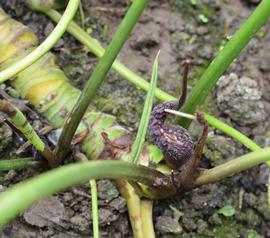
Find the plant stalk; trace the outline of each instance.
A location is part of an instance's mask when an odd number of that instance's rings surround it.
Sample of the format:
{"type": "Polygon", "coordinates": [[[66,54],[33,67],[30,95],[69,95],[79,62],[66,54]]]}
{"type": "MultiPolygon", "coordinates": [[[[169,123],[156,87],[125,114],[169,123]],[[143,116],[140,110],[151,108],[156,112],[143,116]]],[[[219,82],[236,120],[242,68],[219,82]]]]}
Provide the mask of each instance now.
{"type": "Polygon", "coordinates": [[[146,238],[155,238],[155,235],[153,221],[152,215],[153,217],[152,209],[153,211],[153,201],[151,200],[146,199],[142,199],[140,205],[140,210],[141,214],[142,224],[143,237],[146,238]]]}
{"type": "Polygon", "coordinates": [[[93,220],[92,218],[93,226],[93,238],[99,238],[99,224],[98,207],[98,201],[97,196],[98,198],[97,184],[95,179],[91,179],[89,183],[90,183],[91,191],[92,210],[92,214],[93,220]]]}
{"type": "Polygon", "coordinates": [[[246,170],[254,166],[267,161],[270,157],[270,147],[267,147],[260,150],[246,154],[242,156],[220,165],[208,170],[205,170],[196,180],[194,184],[194,186],[199,186],[205,184],[216,182],[226,177],[232,176],[236,173],[246,170]]]}
{"type": "Polygon", "coordinates": [[[70,143],[81,120],[90,103],[104,80],[114,61],[128,37],[129,34],[132,30],[146,6],[149,0],[135,0],[132,4],[126,15],[117,30],[113,38],[108,47],[94,71],[89,79],[86,84],[80,96],[75,105],[70,113],[68,118],[65,124],[56,149],[56,154],[57,158],[61,161],[67,153],[69,151],[70,143]]]}

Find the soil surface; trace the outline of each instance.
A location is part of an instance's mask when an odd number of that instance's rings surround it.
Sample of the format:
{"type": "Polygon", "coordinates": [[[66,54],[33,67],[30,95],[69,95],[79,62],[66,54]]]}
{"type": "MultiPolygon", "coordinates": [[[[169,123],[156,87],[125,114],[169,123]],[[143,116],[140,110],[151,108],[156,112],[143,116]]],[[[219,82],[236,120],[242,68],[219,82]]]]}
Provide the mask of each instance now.
{"type": "MultiPolygon", "coordinates": [[[[198,81],[204,70],[225,43],[228,37],[234,33],[253,10],[259,1],[226,0],[222,1],[207,0],[197,1],[196,6],[190,1],[169,0],[171,1],[152,1],[125,45],[119,57],[129,68],[148,79],[151,72],[152,63],[157,50],[161,48],[158,86],[173,95],[179,95],[182,60],[191,57],[195,63],[190,73],[189,90],[198,81]]],[[[154,221],[157,237],[270,237],[270,211],[267,198],[267,182],[269,170],[264,164],[214,184],[205,185],[181,197],[156,202],[154,208],[154,221]]],[[[270,21],[255,37],[230,67],[218,83],[212,95],[208,98],[206,107],[213,114],[257,141],[262,146],[270,145],[270,127],[269,123],[270,103],[270,21]]],[[[92,232],[91,221],[91,198],[88,184],[77,186],[37,203],[1,231],[0,237],[91,237],[92,232]]],[[[145,96],[145,92],[136,88],[116,73],[112,71],[96,97],[94,105],[98,110],[115,115],[119,123],[132,131],[136,131],[139,121],[145,96]]],[[[106,45],[126,11],[130,1],[109,0],[84,0],[82,4],[84,16],[77,14],[76,21],[95,37],[106,45]]],[[[100,230],[102,237],[132,237],[125,201],[111,181],[98,181],[100,230]]],[[[75,86],[81,89],[98,60],[72,37],[66,33],[52,51],[57,54],[59,64],[75,86]]],[[[202,166],[207,168],[215,166],[248,152],[246,148],[220,132],[212,128],[210,131],[203,159],[202,166]]],[[[36,13],[27,8],[24,0],[0,0],[0,6],[14,18],[30,27],[39,37],[41,42],[54,27],[54,23],[44,15],[36,13]]],[[[7,126],[0,126],[0,154],[3,159],[14,158],[19,142],[7,126]]],[[[6,173],[0,172],[0,191],[4,191],[9,186],[41,172],[29,169],[21,171],[10,171],[6,173]]],[[[191,132],[195,138],[200,132],[200,128],[193,124],[191,132]]],[[[35,128],[39,128],[44,123],[43,119],[37,119],[33,121],[35,128]]]]}

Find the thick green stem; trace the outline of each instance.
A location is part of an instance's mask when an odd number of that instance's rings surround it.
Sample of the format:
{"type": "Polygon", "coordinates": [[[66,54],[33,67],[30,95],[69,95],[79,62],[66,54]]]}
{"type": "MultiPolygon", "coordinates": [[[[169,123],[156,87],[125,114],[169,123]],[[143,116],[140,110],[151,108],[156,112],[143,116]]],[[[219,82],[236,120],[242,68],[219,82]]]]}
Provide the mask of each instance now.
{"type": "Polygon", "coordinates": [[[80,2],[80,0],[70,0],[65,12],[63,16],[55,28],[42,44],[40,44],[37,48],[24,58],[20,60],[8,68],[0,72],[0,83],[1,83],[13,77],[17,74],[22,71],[26,68],[31,65],[44,55],[54,46],[64,33],[68,25],[72,20],[75,14],[77,9],[80,2]]]}
{"type": "Polygon", "coordinates": [[[140,197],[135,190],[127,181],[123,180],[119,180],[115,182],[117,184],[122,196],[124,197],[127,203],[127,205],[129,217],[130,222],[132,227],[134,238],[144,238],[143,234],[142,225],[142,219],[140,209],[140,204],[141,200],[140,197]]]}
{"type": "MultiPolygon", "coordinates": [[[[248,43],[256,33],[265,23],[270,16],[270,0],[263,0],[252,14],[223,48],[218,55],[212,62],[202,76],[198,82],[192,90],[184,106],[181,110],[188,113],[194,113],[197,107],[204,104],[206,98],[212,90],[218,80],[233,61],[237,57],[241,51],[248,43]]],[[[184,127],[188,127],[191,121],[187,119],[183,118],[180,122],[184,127]]]]}
{"type": "Polygon", "coordinates": [[[117,161],[93,161],[88,162],[80,163],[64,166],[60,168],[52,170],[36,177],[23,182],[0,194],[0,226],[7,224],[11,219],[18,215],[33,203],[54,193],[65,189],[70,186],[92,179],[120,179],[135,180],[148,185],[155,184],[157,179],[167,179],[163,174],[149,168],[125,162],[117,161]]]}
{"type": "Polygon", "coordinates": [[[204,184],[211,183],[218,181],[226,177],[228,177],[234,175],[234,174],[250,168],[254,166],[267,161],[270,157],[270,147],[266,147],[266,148],[253,152],[247,154],[232,160],[221,165],[205,171],[197,178],[194,185],[197,186],[204,184]]]}
{"type": "Polygon", "coordinates": [[[70,146],[70,143],[81,120],[90,103],[94,97],[97,91],[101,85],[119,52],[123,45],[127,39],[129,34],[137,22],[148,2],[148,0],[135,0],[132,4],[126,15],[117,30],[113,38],[108,47],[94,71],[89,79],[86,84],[81,94],[69,116],[61,134],[56,150],[56,156],[61,160],[67,153],[70,146]]]}
{"type": "Polygon", "coordinates": [[[140,205],[140,209],[142,221],[142,225],[143,237],[146,238],[155,238],[155,235],[153,221],[152,217],[153,217],[152,211],[153,207],[153,201],[151,200],[142,199],[140,205]]]}

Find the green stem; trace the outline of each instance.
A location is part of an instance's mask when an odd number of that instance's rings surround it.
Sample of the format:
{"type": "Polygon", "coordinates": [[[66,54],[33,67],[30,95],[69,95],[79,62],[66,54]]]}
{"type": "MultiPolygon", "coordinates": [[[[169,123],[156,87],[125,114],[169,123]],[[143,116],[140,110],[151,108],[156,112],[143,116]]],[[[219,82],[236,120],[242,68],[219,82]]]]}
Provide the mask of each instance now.
{"type": "Polygon", "coordinates": [[[148,2],[148,0],[135,0],[132,4],[126,15],[117,30],[113,38],[108,47],[94,71],[89,79],[86,84],[80,96],[70,114],[64,127],[60,137],[59,142],[56,148],[56,154],[57,158],[61,160],[67,153],[70,146],[70,143],[81,120],[90,103],[94,97],[96,92],[100,87],[119,52],[123,45],[127,39],[129,34],[137,22],[148,2]]]}
{"type": "Polygon", "coordinates": [[[16,170],[18,169],[35,168],[41,167],[44,163],[40,161],[36,161],[32,159],[34,158],[22,158],[18,159],[14,159],[4,160],[0,160],[0,171],[7,171],[12,169],[16,170]]]}
{"type": "Polygon", "coordinates": [[[151,113],[153,105],[154,97],[154,91],[156,87],[157,82],[158,68],[158,59],[160,51],[159,50],[154,61],[153,66],[151,80],[151,87],[147,93],[143,109],[143,112],[141,117],[139,126],[134,143],[133,143],[130,155],[131,161],[136,164],[139,161],[141,153],[147,132],[151,113]]]}
{"type": "MultiPolygon", "coordinates": [[[[248,148],[253,151],[260,149],[260,147],[250,139],[243,134],[221,121],[214,117],[204,112],[205,117],[210,125],[214,126],[214,127],[232,137],[238,141],[243,144],[248,148]]],[[[105,50],[97,40],[89,36],[84,30],[79,27],[76,23],[72,22],[68,27],[67,31],[83,44],[88,47],[89,50],[97,56],[100,57],[103,55],[105,50]]],[[[130,82],[140,88],[147,91],[149,90],[150,86],[149,82],[130,70],[126,67],[119,61],[116,59],[112,66],[117,72],[130,82]]],[[[155,96],[162,101],[177,100],[176,98],[169,94],[157,88],[155,90],[155,96]]],[[[52,9],[47,9],[44,13],[48,15],[50,18],[56,22],[58,22],[61,16],[58,12],[52,9]]]]}
{"type": "MultiPolygon", "coordinates": [[[[204,113],[205,118],[209,124],[217,128],[222,128],[221,132],[222,131],[227,134],[228,134],[233,138],[240,142],[245,146],[252,151],[256,151],[261,149],[262,148],[253,141],[246,136],[237,130],[231,127],[225,123],[205,113],[205,115],[204,113]]],[[[266,163],[270,166],[270,161],[266,163]]]]}
{"type": "Polygon", "coordinates": [[[38,151],[47,159],[52,167],[54,167],[57,165],[57,161],[54,159],[54,155],[52,151],[50,149],[41,139],[37,134],[30,124],[29,124],[27,120],[21,111],[7,100],[0,100],[0,111],[1,111],[7,114],[10,118],[15,127],[28,139],[35,148],[38,151]]]}
{"type": "Polygon", "coordinates": [[[155,238],[155,235],[153,221],[152,216],[153,216],[152,212],[153,206],[153,200],[143,199],[140,204],[140,209],[142,221],[142,225],[143,237],[151,238],[155,238]]]}
{"type": "Polygon", "coordinates": [[[120,179],[135,180],[148,185],[155,184],[157,179],[166,179],[167,177],[161,173],[143,166],[135,165],[127,162],[117,161],[92,161],[90,162],[78,163],[61,167],[50,171],[18,184],[0,194],[0,227],[8,223],[13,218],[18,215],[31,205],[34,202],[73,185],[93,179],[120,179]]]}
{"type": "Polygon", "coordinates": [[[194,185],[197,186],[218,181],[226,177],[232,176],[236,173],[246,170],[254,166],[267,161],[270,157],[270,147],[267,147],[254,152],[249,153],[237,158],[225,163],[221,165],[205,171],[197,178],[194,185]]]}
{"type": "Polygon", "coordinates": [[[92,213],[93,231],[93,237],[95,238],[99,238],[99,225],[98,208],[98,201],[97,197],[98,192],[97,191],[97,187],[96,180],[92,179],[90,181],[91,192],[92,208],[92,213]]]}
{"type": "MultiPolygon", "coordinates": [[[[96,180],[94,179],[90,179],[89,184],[90,184],[91,192],[92,211],[93,235],[94,238],[99,238],[99,225],[98,208],[98,194],[96,180]]],[[[79,152],[79,156],[77,156],[77,159],[80,161],[84,162],[88,162],[88,160],[86,156],[84,154],[80,153],[79,152]]]]}
{"type": "Polygon", "coordinates": [[[33,7],[34,8],[38,11],[43,11],[49,8],[60,9],[60,10],[66,7],[69,1],[70,0],[26,0],[26,1],[28,5],[33,7]]]}
{"type": "MultiPolygon", "coordinates": [[[[270,15],[270,0],[263,0],[252,14],[223,48],[218,55],[212,62],[202,76],[198,82],[192,90],[182,110],[183,111],[189,113],[194,113],[197,107],[204,104],[206,98],[212,90],[218,80],[233,61],[237,57],[241,51],[255,35],[258,30],[265,24],[270,15]]],[[[183,118],[180,122],[183,126],[187,128],[191,121],[183,118]]]]}
{"type": "Polygon", "coordinates": [[[129,218],[132,228],[134,238],[144,238],[143,234],[142,225],[142,219],[140,209],[140,204],[141,200],[140,197],[137,192],[131,184],[124,180],[117,180],[116,183],[120,191],[122,196],[125,198],[127,205],[128,210],[129,218]]]}
{"type": "Polygon", "coordinates": [[[0,73],[0,83],[1,83],[13,77],[17,74],[22,71],[26,68],[31,65],[40,58],[48,52],[57,42],[64,33],[68,25],[72,20],[75,14],[79,4],[80,0],[70,0],[65,12],[63,16],[55,28],[42,44],[24,58],[1,72],[0,73]]]}

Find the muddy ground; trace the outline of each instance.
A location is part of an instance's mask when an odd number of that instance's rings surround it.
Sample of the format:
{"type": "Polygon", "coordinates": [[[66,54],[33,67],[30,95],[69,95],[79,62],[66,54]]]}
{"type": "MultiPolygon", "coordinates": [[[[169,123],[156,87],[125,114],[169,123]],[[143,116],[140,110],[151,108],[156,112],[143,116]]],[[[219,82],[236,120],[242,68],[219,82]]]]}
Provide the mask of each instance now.
{"type": "MultiPolygon", "coordinates": [[[[148,79],[151,71],[151,64],[157,50],[161,48],[159,77],[158,86],[175,96],[179,95],[181,72],[181,61],[187,57],[192,57],[195,62],[190,75],[189,90],[195,84],[209,63],[229,37],[252,11],[259,1],[229,0],[223,1],[205,0],[199,1],[195,7],[188,1],[172,0],[168,1],[152,1],[122,51],[119,58],[130,68],[148,79]]],[[[180,198],[173,198],[169,200],[156,202],[154,210],[154,222],[158,237],[270,237],[270,210],[267,202],[266,185],[269,172],[265,165],[261,165],[215,184],[207,185],[193,191],[180,198]]],[[[270,22],[255,37],[219,81],[215,90],[208,99],[206,109],[224,121],[230,124],[255,140],[262,146],[270,145],[270,127],[269,123],[270,91],[270,22]]],[[[70,189],[38,203],[0,232],[0,237],[91,237],[91,209],[89,189],[85,184],[70,189]]],[[[93,106],[102,111],[115,115],[120,124],[136,132],[144,101],[145,92],[136,88],[116,73],[111,72],[106,82],[100,90],[93,106]]],[[[77,14],[76,19],[79,24],[83,24],[87,31],[94,30],[91,34],[106,45],[127,8],[129,1],[112,0],[90,1],[83,1],[84,20],[77,14]]],[[[99,181],[100,224],[102,237],[132,237],[125,204],[114,185],[108,181],[99,181]]],[[[81,88],[97,61],[95,57],[66,33],[53,50],[58,56],[58,61],[74,85],[81,88]]],[[[216,130],[211,128],[201,167],[212,167],[247,152],[243,146],[216,130]]],[[[49,19],[28,9],[23,0],[0,0],[0,6],[13,17],[27,25],[39,35],[41,42],[55,25],[49,19]]],[[[1,158],[13,158],[18,145],[8,127],[1,126],[0,152],[1,158]]],[[[39,171],[25,170],[0,173],[0,190],[33,175],[39,171]]],[[[194,136],[198,135],[198,128],[193,126],[191,131],[194,136]]],[[[34,122],[37,128],[41,122],[38,120],[34,122]]]]}

